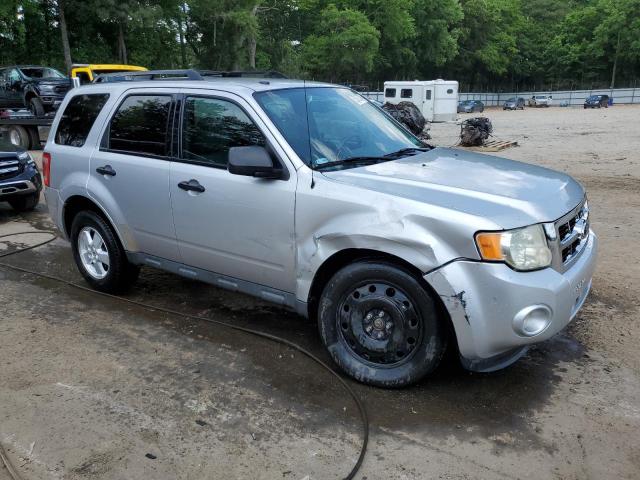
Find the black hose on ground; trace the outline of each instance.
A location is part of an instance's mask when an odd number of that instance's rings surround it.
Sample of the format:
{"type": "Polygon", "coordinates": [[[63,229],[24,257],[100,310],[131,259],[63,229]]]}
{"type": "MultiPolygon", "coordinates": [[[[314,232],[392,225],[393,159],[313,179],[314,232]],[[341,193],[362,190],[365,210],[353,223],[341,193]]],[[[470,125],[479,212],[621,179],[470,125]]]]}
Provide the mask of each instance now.
{"type": "MultiPolygon", "coordinates": [[[[344,479],[352,480],[360,469],[362,465],[368,444],[369,432],[369,422],[364,404],[355,392],[341,376],[322,360],[306,349],[284,338],[261,331],[235,325],[231,323],[195,315],[189,314],[166,308],[152,305],[142,302],[94,290],[88,287],[80,285],[56,276],[38,272],[25,268],[0,262],[0,266],[16,271],[36,276],[64,284],[77,289],[138,306],[146,309],[223,326],[232,329],[270,340],[287,346],[303,354],[315,362],[336,378],[353,399],[359,412],[363,428],[363,436],[361,448],[358,458],[352,469],[344,479]]],[[[56,240],[58,236],[54,231],[23,231],[0,235],[0,239],[19,235],[42,234],[51,235],[49,239],[32,245],[0,254],[0,258],[20,253],[43,246],[56,240]]],[[[0,457],[11,473],[13,468],[3,452],[2,446],[0,444],[0,457]]],[[[20,480],[20,478],[12,474],[13,480],[20,480]]]]}

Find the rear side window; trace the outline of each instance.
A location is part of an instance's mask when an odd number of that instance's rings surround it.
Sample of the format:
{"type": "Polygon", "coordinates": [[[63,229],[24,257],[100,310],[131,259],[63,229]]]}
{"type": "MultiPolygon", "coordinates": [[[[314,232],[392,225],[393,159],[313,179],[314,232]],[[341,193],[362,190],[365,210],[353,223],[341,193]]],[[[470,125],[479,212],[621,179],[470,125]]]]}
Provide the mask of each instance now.
{"type": "Polygon", "coordinates": [[[91,94],[77,95],[72,98],[67,105],[63,113],[56,132],[55,139],[55,144],[78,147],[82,147],[98,115],[109,98],[109,94],[91,94]]]}
{"type": "Polygon", "coordinates": [[[396,89],[394,88],[387,88],[385,91],[385,97],[392,98],[394,98],[396,95],[396,89]]]}
{"type": "Polygon", "coordinates": [[[170,95],[131,95],[123,101],[111,120],[108,137],[108,148],[112,150],[148,155],[163,156],[168,155],[168,130],[169,116],[172,99],[170,95]]]}
{"type": "Polygon", "coordinates": [[[413,89],[401,89],[401,98],[412,98],[413,89]]]}
{"type": "Polygon", "coordinates": [[[182,159],[219,167],[226,167],[228,160],[228,152],[231,147],[244,146],[265,146],[266,142],[262,133],[241,108],[232,102],[212,98],[190,97],[185,100],[183,122],[182,145],[182,159]]]}

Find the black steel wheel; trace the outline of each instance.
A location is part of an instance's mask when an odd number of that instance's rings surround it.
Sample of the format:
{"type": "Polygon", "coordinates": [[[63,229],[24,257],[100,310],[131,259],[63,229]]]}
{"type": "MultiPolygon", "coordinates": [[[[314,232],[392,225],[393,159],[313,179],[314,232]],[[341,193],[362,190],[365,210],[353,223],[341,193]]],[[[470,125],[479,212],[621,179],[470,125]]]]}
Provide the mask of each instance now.
{"type": "Polygon", "coordinates": [[[385,387],[397,387],[414,383],[433,371],[440,362],[446,346],[445,330],[430,293],[421,282],[410,273],[394,265],[370,261],[361,261],[348,266],[337,272],[324,289],[320,302],[318,318],[320,331],[323,341],[335,362],[348,374],[364,383],[385,387]]]}

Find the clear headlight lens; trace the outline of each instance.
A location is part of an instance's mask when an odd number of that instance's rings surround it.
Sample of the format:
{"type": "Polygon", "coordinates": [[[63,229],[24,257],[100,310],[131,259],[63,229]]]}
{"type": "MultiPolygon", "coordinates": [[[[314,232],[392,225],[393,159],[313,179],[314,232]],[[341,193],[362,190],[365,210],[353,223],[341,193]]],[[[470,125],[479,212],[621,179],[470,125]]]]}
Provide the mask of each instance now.
{"type": "Polygon", "coordinates": [[[476,234],[476,244],[483,260],[504,262],[518,270],[533,270],[548,267],[551,263],[552,257],[542,224],[500,232],[484,232],[476,234]]]}

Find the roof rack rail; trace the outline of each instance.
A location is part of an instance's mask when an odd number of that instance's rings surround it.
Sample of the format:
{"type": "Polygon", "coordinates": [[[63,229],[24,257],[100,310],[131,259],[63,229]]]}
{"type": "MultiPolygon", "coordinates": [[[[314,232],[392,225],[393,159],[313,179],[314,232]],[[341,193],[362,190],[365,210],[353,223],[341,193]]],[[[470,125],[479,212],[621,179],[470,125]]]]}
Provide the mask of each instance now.
{"type": "Polygon", "coordinates": [[[202,76],[207,77],[241,78],[277,78],[286,79],[287,77],[283,74],[274,70],[250,70],[242,71],[244,70],[230,71],[204,70],[197,70],[202,76]]]}
{"type": "Polygon", "coordinates": [[[173,70],[164,70],[132,71],[107,73],[97,76],[93,83],[121,82],[130,81],[159,80],[180,80],[184,79],[193,80],[205,80],[212,77],[227,78],[261,78],[286,79],[287,77],[281,73],[273,70],[231,71],[202,70],[188,69],[175,69],[173,70]]]}
{"type": "Polygon", "coordinates": [[[166,70],[131,71],[123,72],[106,73],[98,76],[95,81],[97,83],[130,81],[158,80],[173,80],[178,79],[199,80],[204,80],[203,76],[198,71],[191,69],[170,69],[166,70]]]}

